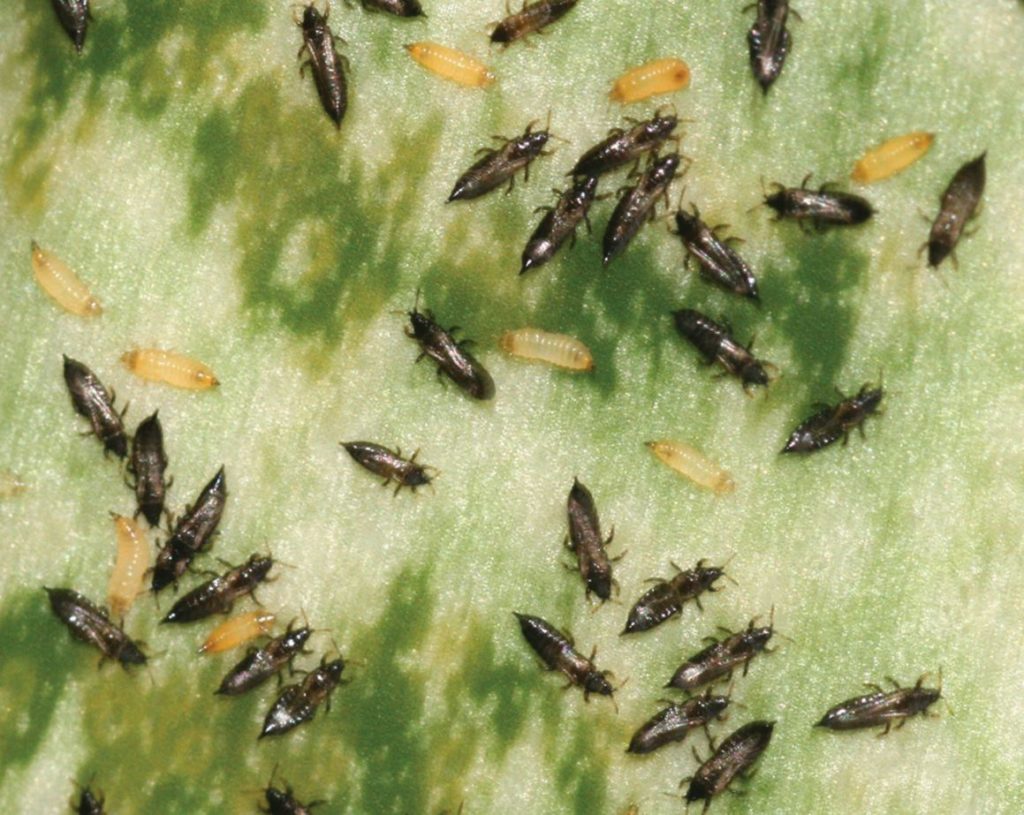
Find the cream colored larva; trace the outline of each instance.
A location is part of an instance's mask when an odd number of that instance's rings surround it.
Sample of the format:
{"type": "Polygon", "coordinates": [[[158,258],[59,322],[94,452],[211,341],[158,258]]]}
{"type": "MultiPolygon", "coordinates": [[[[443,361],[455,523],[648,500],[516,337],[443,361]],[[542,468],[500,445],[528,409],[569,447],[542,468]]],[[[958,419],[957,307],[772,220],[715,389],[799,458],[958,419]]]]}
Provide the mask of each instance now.
{"type": "Polygon", "coordinates": [[[233,617],[216,627],[208,636],[202,646],[198,649],[200,654],[211,654],[220,653],[237,647],[248,642],[257,637],[269,633],[275,620],[275,615],[265,611],[252,611],[233,617]]]}
{"type": "Polygon", "coordinates": [[[97,316],[103,312],[99,302],[71,268],[51,252],[43,249],[33,240],[31,244],[31,259],[34,275],[39,286],[60,306],[67,311],[79,316],[90,317],[97,316]]]}
{"type": "Polygon", "coordinates": [[[677,472],[700,486],[719,494],[732,492],[735,488],[735,484],[729,472],[688,444],[676,441],[646,441],[646,445],[658,459],[677,472]]]}
{"type": "Polygon", "coordinates": [[[685,62],[677,58],[666,58],[652,61],[631,69],[616,80],[608,96],[613,100],[625,104],[643,100],[653,95],[675,92],[688,86],[690,79],[690,70],[685,62]]]}
{"type": "Polygon", "coordinates": [[[902,171],[923,157],[929,150],[934,139],[933,134],[926,132],[912,132],[889,140],[867,151],[861,159],[857,162],[851,175],[852,179],[860,183],[867,184],[883,180],[902,171]]]}
{"type": "Polygon", "coordinates": [[[425,41],[405,45],[406,49],[414,60],[432,73],[445,79],[467,87],[484,88],[494,82],[495,77],[483,62],[470,55],[433,42],[425,41]]]}
{"type": "Polygon", "coordinates": [[[108,603],[114,617],[123,618],[138,595],[142,592],[145,575],[150,563],[151,547],[143,530],[134,520],[114,513],[117,553],[115,563],[108,585],[108,603]]]}
{"type": "Polygon", "coordinates": [[[179,388],[197,390],[205,390],[219,385],[219,381],[208,366],[194,359],[175,352],[156,349],[135,349],[124,354],[121,359],[131,372],[143,379],[168,384],[179,388]]]}
{"type": "Polygon", "coordinates": [[[12,472],[5,470],[0,470],[0,498],[8,498],[13,497],[22,493],[28,489],[28,484],[22,480],[19,476],[12,472]]]}
{"type": "Polygon", "coordinates": [[[573,371],[592,371],[594,367],[593,359],[590,350],[579,340],[570,336],[549,332],[535,328],[524,328],[505,332],[500,339],[499,344],[502,349],[511,355],[530,360],[543,362],[573,371]]]}

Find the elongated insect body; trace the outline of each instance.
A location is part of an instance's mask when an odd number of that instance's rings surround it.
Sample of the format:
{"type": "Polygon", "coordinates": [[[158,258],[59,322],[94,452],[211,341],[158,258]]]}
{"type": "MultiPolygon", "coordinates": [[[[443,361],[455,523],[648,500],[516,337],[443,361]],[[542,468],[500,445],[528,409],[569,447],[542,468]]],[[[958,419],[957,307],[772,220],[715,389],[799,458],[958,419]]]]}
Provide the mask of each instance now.
{"type": "Polygon", "coordinates": [[[637,185],[626,192],[620,199],[607,225],[603,240],[603,262],[606,267],[611,260],[622,252],[644,224],[654,216],[656,203],[662,198],[667,199],[669,187],[674,177],[680,162],[678,154],[670,154],[654,162],[651,166],[641,177],[637,185]]]}
{"type": "Polygon", "coordinates": [[[845,444],[852,430],[859,429],[863,436],[863,425],[867,418],[878,412],[885,391],[866,382],[855,395],[844,398],[834,406],[827,405],[800,424],[791,434],[781,453],[810,453],[830,445],[842,438],[845,444]]]}
{"type": "Polygon", "coordinates": [[[776,191],[766,196],[763,203],[775,210],[778,219],[791,219],[802,223],[811,222],[820,229],[829,226],[849,226],[861,224],[871,218],[874,212],[872,205],[863,197],[849,193],[829,190],[827,184],[820,187],[817,191],[808,189],[805,185],[811,176],[807,176],[800,187],[787,188],[775,183],[776,191]]]}
{"type": "Polygon", "coordinates": [[[361,0],[363,7],[368,10],[373,11],[380,11],[397,17],[410,18],[424,15],[419,0],[361,0]]]}
{"type": "Polygon", "coordinates": [[[120,458],[124,458],[127,454],[128,443],[121,416],[114,408],[113,398],[93,372],[85,365],[64,355],[63,370],[64,377],[75,411],[89,420],[93,434],[103,443],[106,452],[112,452],[120,458]]]}
{"type": "Polygon", "coordinates": [[[385,478],[384,485],[388,485],[392,480],[396,482],[395,495],[404,486],[413,490],[417,487],[431,483],[432,479],[427,470],[432,468],[416,463],[416,453],[409,459],[402,458],[400,450],[394,452],[383,446],[369,442],[355,441],[357,442],[340,443],[354,460],[369,471],[385,478]]]}
{"type": "Polygon", "coordinates": [[[264,791],[264,795],[267,805],[267,810],[262,810],[271,815],[310,815],[315,807],[324,802],[320,801],[314,801],[304,805],[295,797],[292,787],[286,784],[284,789],[273,786],[273,776],[264,791]]]}
{"type": "Polygon", "coordinates": [[[136,514],[143,514],[150,526],[158,526],[163,511],[167,485],[164,478],[164,472],[168,464],[163,444],[163,434],[157,411],[140,423],[133,438],[128,470],[135,479],[134,487],[138,508],[136,514]]]}
{"type": "Polygon", "coordinates": [[[308,673],[302,682],[285,688],[266,715],[263,728],[258,738],[282,734],[313,718],[320,704],[326,702],[329,708],[329,699],[335,688],[340,684],[345,663],[342,657],[328,663],[325,656],[319,667],[308,673]]]}
{"type": "Polygon", "coordinates": [[[8,470],[0,470],[0,498],[10,498],[21,494],[27,490],[30,486],[20,476],[8,470]]]}
{"type": "Polygon", "coordinates": [[[257,637],[268,634],[272,628],[275,618],[274,614],[260,610],[245,613],[231,618],[217,626],[207,637],[199,649],[199,654],[214,654],[233,649],[248,642],[257,637]]]}
{"type": "Polygon", "coordinates": [[[339,55],[335,48],[336,39],[327,22],[328,13],[321,14],[312,3],[305,7],[300,25],[304,42],[299,52],[300,56],[304,50],[309,58],[306,63],[311,67],[316,87],[323,107],[339,129],[347,108],[347,81],[345,75],[347,60],[339,55]]]}
{"type": "Polygon", "coordinates": [[[627,751],[636,754],[646,754],[672,742],[682,741],[690,731],[702,727],[706,728],[710,722],[721,717],[730,702],[729,697],[706,695],[690,698],[681,704],[673,704],[661,710],[645,723],[634,733],[627,751]]]}
{"type": "Polygon", "coordinates": [[[229,613],[238,598],[253,592],[259,584],[265,581],[274,563],[272,558],[254,554],[242,565],[231,569],[222,575],[212,579],[194,589],[179,599],[161,622],[168,623],[180,623],[196,621],[216,613],[229,613]]]}
{"type": "Polygon", "coordinates": [[[579,571],[586,587],[587,598],[593,592],[603,601],[610,599],[613,582],[611,562],[605,548],[611,541],[613,536],[603,539],[595,503],[592,495],[585,485],[575,479],[567,501],[569,536],[569,548],[577,557],[579,571]]]}
{"type": "Polygon", "coordinates": [[[780,75],[791,45],[791,37],[786,26],[790,9],[788,0],[757,0],[756,4],[757,10],[756,19],[748,34],[748,42],[751,64],[754,75],[765,94],[780,75]]]}
{"type": "Polygon", "coordinates": [[[75,45],[76,51],[80,53],[84,45],[89,19],[91,19],[91,12],[89,6],[89,0],[51,0],[58,17],[60,23],[75,45]]]}
{"type": "Polygon", "coordinates": [[[613,129],[607,138],[585,152],[580,158],[568,174],[575,176],[598,176],[637,159],[643,155],[657,150],[665,141],[673,137],[673,133],[678,123],[678,118],[674,115],[662,116],[657,113],[649,120],[639,122],[628,130],[613,129]]]}
{"type": "Polygon", "coordinates": [[[584,657],[574,649],[570,640],[551,624],[541,618],[514,612],[524,637],[545,664],[549,670],[559,670],[569,679],[570,683],[583,688],[585,702],[591,693],[612,696],[614,691],[606,677],[609,672],[598,670],[592,661],[593,655],[589,659],[584,657]]]}
{"type": "Polygon", "coordinates": [[[715,592],[714,583],[725,574],[723,567],[706,566],[702,558],[693,569],[682,570],[677,567],[677,574],[669,580],[656,580],[655,585],[641,596],[630,612],[623,634],[634,633],[651,629],[677,614],[681,611],[686,602],[693,600],[701,610],[700,595],[706,592],[715,592]]]}
{"type": "Polygon", "coordinates": [[[468,87],[485,88],[494,82],[495,76],[484,63],[472,56],[451,48],[432,42],[424,41],[405,45],[406,49],[414,60],[430,72],[446,80],[468,87]]]}
{"type": "Polygon", "coordinates": [[[567,239],[575,242],[575,232],[580,222],[586,222],[589,230],[589,221],[587,217],[590,207],[595,199],[598,180],[594,175],[579,178],[574,185],[561,194],[556,205],[549,209],[531,236],[523,252],[520,274],[539,267],[550,260],[567,239]]]}
{"type": "Polygon", "coordinates": [[[41,248],[33,239],[31,243],[31,262],[35,278],[40,288],[63,309],[78,316],[93,317],[100,315],[103,310],[99,302],[73,270],[54,254],[41,248]]]}
{"type": "Polygon", "coordinates": [[[702,277],[727,291],[758,301],[759,297],[756,277],[750,267],[736,251],[716,236],[715,231],[700,220],[699,212],[694,205],[692,214],[680,208],[676,214],[677,233],[690,257],[697,261],[702,277]]]}
{"type": "Polygon", "coordinates": [[[208,545],[219,523],[225,506],[227,496],[224,466],[218,472],[204,488],[196,502],[178,522],[173,533],[163,546],[158,554],[150,586],[155,593],[180,578],[196,555],[208,545]]]}
{"type": "Polygon", "coordinates": [[[310,628],[304,627],[293,630],[290,625],[286,632],[256,649],[251,649],[247,655],[229,671],[222,681],[216,693],[222,695],[240,695],[258,686],[277,674],[297,655],[304,652],[304,645],[313,632],[310,628]]]}
{"type": "Polygon", "coordinates": [[[576,338],[535,328],[523,328],[505,332],[499,340],[500,347],[506,352],[514,356],[529,360],[538,361],[573,371],[589,372],[595,368],[590,350],[576,338]]]}
{"type": "Polygon", "coordinates": [[[574,8],[579,0],[536,0],[530,4],[525,2],[521,11],[508,16],[497,25],[490,35],[491,42],[500,43],[506,46],[531,34],[540,30],[558,20],[574,8]]]}
{"type": "Polygon", "coordinates": [[[72,800],[72,807],[77,815],[104,815],[104,807],[105,799],[101,792],[98,791],[94,792],[90,787],[83,787],[79,795],[77,801],[72,800]]]}
{"type": "Polygon", "coordinates": [[[692,343],[703,356],[708,363],[717,362],[729,373],[738,378],[742,383],[745,391],[754,385],[767,386],[770,380],[766,368],[771,366],[755,358],[748,348],[737,342],[731,335],[728,329],[705,315],[690,309],[684,309],[672,313],[679,334],[692,343]]]}
{"type": "Polygon", "coordinates": [[[730,677],[736,667],[743,665],[745,675],[750,661],[758,654],[765,650],[774,632],[772,623],[765,627],[755,627],[752,619],[747,628],[714,642],[682,663],[666,686],[689,691],[715,681],[723,677],[730,677]]]}
{"type": "Polygon", "coordinates": [[[847,700],[830,709],[816,725],[825,728],[838,731],[867,728],[879,726],[885,727],[880,735],[887,734],[894,722],[899,729],[908,718],[918,714],[924,715],[929,707],[941,698],[941,681],[939,688],[923,688],[924,675],[911,687],[902,687],[894,680],[890,680],[894,686],[894,690],[887,692],[877,685],[868,685],[874,689],[872,693],[847,700]]]}
{"type": "Polygon", "coordinates": [[[430,311],[419,312],[417,304],[408,314],[411,323],[405,333],[420,345],[421,353],[417,360],[427,356],[437,364],[438,374],[444,374],[463,390],[475,399],[486,400],[493,398],[495,391],[494,383],[489,373],[465,347],[466,342],[456,342],[451,329],[446,330],[437,323],[430,311]]]}
{"type": "Polygon", "coordinates": [[[146,571],[149,567],[150,555],[150,546],[145,533],[134,520],[115,514],[114,519],[117,547],[115,564],[108,583],[108,604],[113,615],[118,618],[123,618],[143,589],[146,571]]]}
{"type": "Polygon", "coordinates": [[[966,223],[974,217],[984,191],[986,180],[986,152],[961,167],[956,173],[942,196],[940,210],[932,226],[927,244],[929,265],[936,268],[944,259],[952,253],[959,241],[966,223]]]}
{"type": "Polygon", "coordinates": [[[202,362],[178,353],[159,349],[135,349],[122,355],[121,360],[129,370],[137,376],[148,381],[159,382],[183,389],[204,390],[219,386],[219,381],[210,368],[202,362]]]}
{"type": "Polygon", "coordinates": [[[485,150],[485,155],[468,169],[456,182],[448,201],[465,200],[476,198],[500,186],[508,180],[509,186],[507,191],[511,191],[514,183],[514,175],[522,168],[525,172],[525,179],[529,177],[529,165],[541,154],[550,137],[549,130],[533,131],[531,122],[521,136],[506,139],[500,148],[493,150],[485,150]]]}
{"type": "Polygon", "coordinates": [[[113,623],[104,611],[94,605],[86,598],[73,590],[60,588],[54,589],[44,587],[54,614],[67,626],[73,637],[96,648],[103,654],[104,659],[116,660],[126,667],[132,664],[145,664],[146,657],[135,642],[128,637],[124,630],[113,623]]]}
{"type": "Polygon", "coordinates": [[[891,139],[867,151],[855,165],[850,177],[858,183],[869,184],[884,180],[906,169],[921,158],[929,151],[935,136],[927,132],[912,132],[891,139]]]}
{"type": "Polygon", "coordinates": [[[774,722],[754,721],[743,726],[728,736],[709,759],[700,766],[692,778],[685,797],[687,803],[705,800],[704,811],[708,808],[713,797],[726,790],[735,779],[748,771],[768,747],[773,733],[774,722]]]}
{"type": "Polygon", "coordinates": [[[676,58],[665,58],[654,60],[629,70],[616,80],[608,96],[613,100],[625,104],[641,101],[651,96],[674,92],[686,88],[690,81],[690,69],[683,60],[676,58]]]}
{"type": "Polygon", "coordinates": [[[645,444],[658,459],[669,467],[695,484],[718,494],[726,494],[735,490],[735,483],[728,471],[693,447],[683,442],[667,440],[645,442],[645,444]]]}

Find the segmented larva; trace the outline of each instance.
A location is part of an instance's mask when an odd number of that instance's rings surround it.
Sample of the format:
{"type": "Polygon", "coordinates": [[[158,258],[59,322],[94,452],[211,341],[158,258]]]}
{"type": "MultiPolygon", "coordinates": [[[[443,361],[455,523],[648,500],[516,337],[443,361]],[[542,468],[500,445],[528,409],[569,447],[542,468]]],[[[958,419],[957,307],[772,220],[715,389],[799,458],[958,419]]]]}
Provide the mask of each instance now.
{"type": "Polygon", "coordinates": [[[86,317],[97,316],[103,312],[99,302],[70,267],[52,253],[43,249],[33,240],[31,244],[32,266],[37,283],[57,304],[70,313],[86,317]]]}
{"type": "Polygon", "coordinates": [[[150,546],[143,530],[134,520],[114,513],[117,553],[115,563],[108,585],[108,604],[114,617],[123,618],[138,595],[142,592],[145,575],[149,565],[150,546]]]}
{"type": "Polygon", "coordinates": [[[609,94],[611,100],[626,104],[642,100],[654,95],[669,93],[688,87],[690,79],[690,70],[685,62],[677,58],[665,58],[652,61],[631,69],[616,80],[609,94]]]}
{"type": "Polygon", "coordinates": [[[272,628],[275,618],[274,614],[264,611],[253,611],[230,618],[211,631],[199,650],[199,654],[215,654],[235,648],[259,636],[268,634],[272,628]]]}
{"type": "Polygon", "coordinates": [[[593,371],[594,363],[590,350],[579,340],[570,336],[549,332],[535,328],[524,328],[505,332],[499,340],[500,347],[511,355],[530,360],[543,362],[573,371],[593,371]]]}
{"type": "Polygon", "coordinates": [[[429,71],[443,78],[464,86],[483,88],[491,84],[495,78],[486,65],[474,57],[451,48],[432,42],[425,41],[404,45],[412,58],[429,71]]]}
{"type": "Polygon", "coordinates": [[[735,489],[735,484],[729,472],[691,446],[682,442],[663,440],[665,441],[649,441],[645,443],[658,459],[677,472],[700,486],[719,494],[731,492],[735,489]]]}
{"type": "Polygon", "coordinates": [[[921,158],[927,153],[934,139],[933,134],[925,132],[912,132],[889,140],[867,151],[855,165],[850,177],[857,182],[867,184],[883,180],[902,171],[921,158]]]}
{"type": "Polygon", "coordinates": [[[12,472],[5,470],[0,470],[0,498],[9,498],[20,494],[28,489],[28,484],[22,480],[19,476],[12,472]]]}
{"type": "Polygon", "coordinates": [[[219,381],[208,366],[194,359],[174,352],[157,349],[136,349],[124,354],[121,359],[131,372],[143,379],[160,382],[184,389],[205,390],[219,385],[219,381]]]}

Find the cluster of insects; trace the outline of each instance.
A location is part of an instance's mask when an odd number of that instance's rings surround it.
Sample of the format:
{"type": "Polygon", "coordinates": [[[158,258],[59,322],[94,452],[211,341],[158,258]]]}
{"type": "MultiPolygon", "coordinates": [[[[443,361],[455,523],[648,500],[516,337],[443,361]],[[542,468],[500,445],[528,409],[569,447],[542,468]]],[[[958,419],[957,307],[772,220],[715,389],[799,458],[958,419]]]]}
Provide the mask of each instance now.
{"type": "MultiPolygon", "coordinates": [[[[153,594],[177,585],[211,547],[227,503],[226,477],[223,465],[175,522],[166,509],[168,463],[158,411],[143,420],[130,437],[112,394],[85,364],[64,356],[64,375],[74,410],[86,419],[105,452],[123,460],[138,507],[134,517],[113,514],[118,551],[106,598],[110,612],[70,588],[45,588],[52,611],[76,638],[126,667],[148,662],[143,645],[126,634],[123,623],[148,574],[153,594]],[[167,516],[169,530],[152,567],[140,514],[153,529],[167,516]]],[[[679,153],[678,115],[658,110],[645,120],[631,119],[581,154],[566,174],[568,182],[528,237],[520,259],[520,276],[548,264],[589,218],[602,177],[632,164],[629,186],[621,190],[602,237],[601,256],[605,267],[622,254],[655,213],[690,160],[679,153]]],[[[733,699],[714,690],[768,649],[774,634],[774,607],[767,626],[752,618],[746,627],[707,637],[705,646],[684,659],[664,685],[687,696],[659,710],[633,732],[626,751],[638,755],[650,754],[703,728],[713,751],[690,778],[684,800],[705,805],[749,772],[770,744],[776,722],[756,720],[740,726],[715,746],[709,727],[722,720],[733,699]]],[[[215,694],[231,697],[247,693],[289,670],[314,633],[308,624],[273,635],[275,615],[258,609],[231,618],[210,633],[199,652],[217,654],[261,638],[224,676],[215,694]]],[[[718,227],[705,223],[695,202],[674,212],[675,229],[688,263],[696,263],[700,278],[728,293],[759,305],[762,288],[754,269],[718,227]]],[[[794,221],[804,232],[862,225],[876,215],[873,205],[862,196],[824,184],[812,189],[809,175],[796,187],[774,183],[762,202],[780,220],[794,221]]],[[[777,369],[736,338],[730,325],[688,307],[671,312],[677,331],[703,359],[739,381],[745,392],[770,386],[777,369]]],[[[500,140],[457,177],[447,201],[469,201],[505,186],[510,192],[520,171],[528,182],[531,162],[550,153],[550,118],[542,130],[531,121],[520,135],[500,140]]],[[[941,687],[926,687],[924,675],[911,687],[869,685],[871,692],[831,707],[815,726],[835,731],[880,727],[883,735],[915,715],[924,715],[941,696],[941,687]]],[[[576,478],[568,495],[566,548],[574,556],[586,598],[608,601],[618,589],[611,557],[592,493],[576,478]]],[[[418,292],[405,331],[442,376],[474,400],[487,401],[495,397],[495,383],[484,365],[428,309],[420,310],[418,292]]],[[[324,111],[339,128],[348,108],[348,64],[328,23],[329,12],[309,3],[300,12],[302,75],[308,65],[324,111]]],[[[613,673],[596,666],[596,647],[585,657],[569,634],[539,616],[513,611],[524,638],[547,670],[558,671],[589,700],[591,694],[614,698],[613,673]]],[[[635,636],[665,623],[716,590],[726,571],[702,559],[666,579],[657,578],[630,608],[621,635],[635,636]]],[[[255,594],[276,564],[272,556],[253,553],[247,560],[207,579],[177,599],[160,622],[181,625],[232,612],[236,601],[255,594]]],[[[821,404],[789,434],[782,453],[810,453],[846,439],[882,410],[883,386],[868,383],[833,404],[821,404]]],[[[943,193],[925,245],[929,266],[938,267],[953,253],[980,204],[986,180],[984,152],[958,169],[943,193]]],[[[281,735],[311,720],[344,681],[345,658],[325,656],[298,681],[281,688],[266,714],[259,738],[281,735]]],[[[748,42],[752,73],[765,94],[780,76],[791,47],[787,0],[758,0],[748,42]]],[[[32,241],[32,268],[39,286],[67,312],[93,319],[104,312],[98,299],[66,263],[32,241]]],[[[574,338],[527,327],[503,334],[499,346],[510,354],[578,371],[594,370],[590,349],[574,338]]],[[[210,367],[174,352],[136,347],[121,358],[138,377],[201,391],[220,384],[210,367]]],[[[373,441],[341,442],[353,460],[396,490],[432,485],[438,470],[373,441]]],[[[927,154],[935,136],[916,131],[890,140],[867,152],[854,167],[851,178],[862,185],[878,182],[906,169],[927,154]]],[[[681,59],[665,58],[641,65],[618,78],[608,96],[627,104],[688,86],[691,71],[681,59]]],[[[412,58],[432,72],[466,86],[487,88],[496,78],[482,61],[446,46],[424,41],[405,46],[412,58]]],[[[696,483],[720,494],[735,489],[730,474],[688,444],[664,440],[646,443],[656,457],[696,483]]],[[[495,24],[489,40],[504,47],[538,33],[570,12],[578,0],[534,0],[495,24]]],[[[90,17],[89,0],[52,0],[58,19],[80,52],[90,17]]],[[[300,804],[290,787],[277,788],[272,777],[264,792],[269,813],[305,813],[318,803],[300,804]]],[[[361,0],[365,8],[408,19],[424,15],[418,0],[361,0]]],[[[74,805],[79,812],[102,813],[103,797],[86,786],[74,805]]],[[[3,490],[20,488],[14,479],[3,490]]]]}

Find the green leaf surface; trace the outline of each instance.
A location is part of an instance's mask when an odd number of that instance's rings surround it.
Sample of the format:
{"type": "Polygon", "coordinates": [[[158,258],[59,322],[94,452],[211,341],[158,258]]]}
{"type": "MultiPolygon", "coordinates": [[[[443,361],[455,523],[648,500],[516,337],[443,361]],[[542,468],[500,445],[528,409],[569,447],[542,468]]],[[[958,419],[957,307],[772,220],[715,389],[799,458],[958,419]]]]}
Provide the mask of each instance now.
{"type": "Polygon", "coordinates": [[[335,131],[294,55],[302,41],[287,4],[100,0],[80,57],[42,0],[13,0],[0,24],[0,465],[31,484],[27,493],[0,500],[0,810],[60,812],[77,782],[94,777],[113,813],[251,813],[275,765],[303,799],[326,799],[322,812],[355,813],[560,813],[680,812],[678,782],[697,768],[689,744],[708,754],[703,734],[643,758],[623,753],[632,732],[655,711],[673,669],[721,625],[734,630],[775,608],[776,653],[757,658],[732,690],[737,705],[715,739],[753,718],[776,719],[775,737],[745,795],[716,799],[715,813],[1017,813],[1023,811],[1019,621],[1024,572],[1018,552],[1024,527],[1024,275],[1024,163],[1024,8],[1011,0],[801,3],[785,72],[765,98],[749,73],[743,3],[585,1],[532,44],[488,49],[487,24],[504,14],[501,3],[432,3],[427,20],[403,21],[336,4],[330,19],[351,64],[349,114],[335,131]],[[168,505],[179,514],[223,462],[230,496],[220,535],[201,569],[269,548],[284,565],[259,598],[284,621],[304,614],[318,631],[306,669],[337,645],[353,664],[328,713],[282,738],[255,742],[273,687],[233,700],[212,693],[239,655],[195,656],[209,626],[157,627],[162,610],[146,595],[126,621],[154,656],[149,669],[127,674],[72,640],[51,614],[40,586],[67,585],[102,600],[115,551],[110,511],[131,514],[134,496],[70,407],[59,367],[65,353],[88,364],[129,405],[128,428],[159,407],[175,479],[168,505]],[[673,191],[746,240],[740,249],[759,274],[763,306],[737,301],[697,279],[663,220],[647,226],[622,258],[602,270],[598,243],[613,202],[594,206],[594,231],[533,275],[516,276],[523,243],[577,155],[629,115],[645,118],[662,100],[620,108],[606,99],[611,81],[629,66],[663,55],[687,60],[692,86],[669,99],[686,120],[681,148],[694,164],[673,191]],[[931,153],[903,174],[865,190],[878,212],[863,228],[805,234],[760,208],[762,181],[843,180],[865,148],[914,129],[937,134],[931,153]],[[811,730],[826,708],[890,674],[907,683],[941,667],[946,705],[884,738],[811,730]],[[736,382],[716,377],[675,334],[668,312],[684,306],[726,317],[782,374],[767,392],[748,399],[736,382]],[[509,194],[445,205],[452,183],[492,134],[514,134],[548,115],[560,141],[509,194]],[[477,403],[436,379],[402,329],[417,292],[443,324],[459,324],[498,383],[494,402],[477,403]],[[614,525],[618,601],[592,609],[564,548],[566,495],[576,475],[592,489],[606,529],[614,525]],[[704,557],[727,566],[736,582],[649,634],[619,638],[627,611],[649,578],[704,557]],[[511,611],[534,613],[565,629],[622,683],[613,704],[583,696],[537,666],[511,611]],[[790,430],[819,403],[884,376],[886,412],[843,445],[800,459],[777,454],[790,430]],[[937,274],[917,255],[946,184],[959,166],[987,148],[988,184],[975,232],[937,274]],[[528,325],[575,335],[594,351],[596,372],[577,376],[505,357],[496,346],[503,330],[528,325]],[[400,447],[441,470],[434,489],[391,496],[337,446],[357,438],[400,447]],[[135,379],[117,360],[135,345],[172,348],[208,362],[223,384],[212,393],[183,392],[135,379]],[[34,284],[28,259],[31,238],[72,265],[106,307],[92,322],[63,313],[34,284]],[[700,491],[656,462],[642,444],[653,437],[686,439],[731,470],[738,489],[723,497],[700,491]],[[486,58],[498,80],[484,92],[447,84],[411,62],[401,45],[429,38],[486,58]]]}

